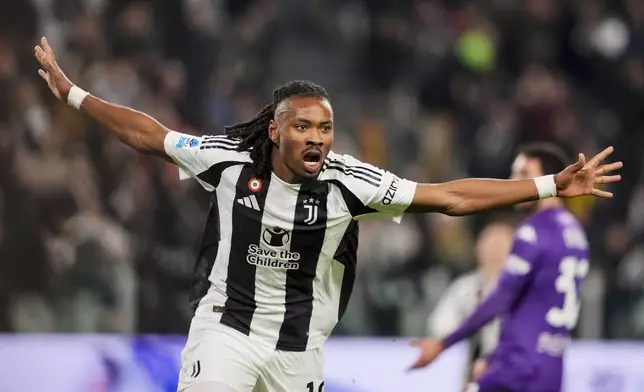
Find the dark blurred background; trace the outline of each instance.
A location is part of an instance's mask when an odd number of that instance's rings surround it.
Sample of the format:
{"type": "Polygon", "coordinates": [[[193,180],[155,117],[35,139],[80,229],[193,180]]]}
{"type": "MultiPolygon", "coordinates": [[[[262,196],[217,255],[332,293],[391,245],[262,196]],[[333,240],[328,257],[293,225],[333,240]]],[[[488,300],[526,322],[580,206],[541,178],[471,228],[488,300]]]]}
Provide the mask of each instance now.
{"type": "MultiPolygon", "coordinates": [[[[414,180],[439,182],[468,176],[506,178],[518,143],[543,140],[559,143],[574,157],[577,152],[592,154],[610,143],[616,147],[615,159],[624,159],[623,182],[611,189],[617,196],[611,201],[577,199],[569,206],[585,225],[592,244],[592,270],[587,281],[579,335],[591,338],[644,338],[644,182],[642,178],[644,123],[644,2],[640,0],[433,0],[149,0],[27,0],[0,2],[0,331],[31,332],[107,332],[186,333],[191,315],[187,295],[195,249],[204,225],[208,196],[195,181],[178,182],[177,168],[160,160],[135,153],[66,105],[56,102],[38,76],[32,48],[46,34],[70,80],[99,97],[147,112],[170,128],[196,134],[221,134],[225,125],[252,117],[270,98],[273,87],[290,79],[309,78],[330,90],[338,124],[335,151],[350,154],[414,180]]],[[[368,335],[422,335],[427,316],[452,279],[474,268],[473,242],[490,215],[456,218],[434,215],[406,217],[401,225],[378,222],[362,223],[358,282],[351,305],[336,333],[368,335]]]]}

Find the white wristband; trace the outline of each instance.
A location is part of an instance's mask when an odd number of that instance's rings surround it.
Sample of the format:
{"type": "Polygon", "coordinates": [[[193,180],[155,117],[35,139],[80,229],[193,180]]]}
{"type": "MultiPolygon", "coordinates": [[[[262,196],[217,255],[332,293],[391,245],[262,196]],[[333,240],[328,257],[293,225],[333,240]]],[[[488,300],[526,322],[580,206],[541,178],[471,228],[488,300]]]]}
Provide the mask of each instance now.
{"type": "Polygon", "coordinates": [[[72,86],[69,92],[67,100],[68,104],[78,110],[80,107],[83,101],[89,94],[89,93],[76,86],[72,86]]]}
{"type": "Polygon", "coordinates": [[[533,178],[539,195],[539,199],[544,199],[558,196],[557,195],[557,189],[556,184],[554,180],[554,175],[548,175],[544,176],[533,178]]]}

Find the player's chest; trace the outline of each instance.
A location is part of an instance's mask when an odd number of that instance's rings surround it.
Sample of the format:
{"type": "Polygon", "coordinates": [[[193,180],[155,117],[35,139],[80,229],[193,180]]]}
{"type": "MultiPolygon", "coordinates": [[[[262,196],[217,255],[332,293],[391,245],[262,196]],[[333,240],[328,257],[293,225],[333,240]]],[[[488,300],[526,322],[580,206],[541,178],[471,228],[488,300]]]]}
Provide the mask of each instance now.
{"type": "Polygon", "coordinates": [[[217,191],[221,206],[228,208],[233,221],[238,220],[253,221],[259,223],[263,226],[277,228],[288,231],[296,230],[306,232],[322,231],[345,224],[351,217],[348,213],[341,195],[336,189],[325,182],[317,182],[305,185],[297,184],[288,184],[279,180],[274,176],[266,181],[250,175],[244,175],[243,170],[240,176],[224,176],[217,191]]]}

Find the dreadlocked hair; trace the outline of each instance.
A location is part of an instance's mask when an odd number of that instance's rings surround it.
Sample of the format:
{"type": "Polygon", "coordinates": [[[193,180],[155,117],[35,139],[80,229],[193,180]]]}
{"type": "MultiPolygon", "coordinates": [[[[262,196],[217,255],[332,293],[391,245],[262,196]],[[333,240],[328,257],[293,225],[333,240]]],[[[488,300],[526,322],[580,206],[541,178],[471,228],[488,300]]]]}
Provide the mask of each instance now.
{"type": "Polygon", "coordinates": [[[281,102],[294,97],[317,97],[329,99],[327,91],[321,86],[309,81],[298,80],[291,81],[275,89],[273,93],[273,102],[265,106],[251,120],[225,127],[225,133],[229,138],[239,140],[238,151],[250,151],[250,155],[253,165],[253,170],[257,176],[264,178],[270,174],[271,168],[271,155],[274,143],[270,138],[268,130],[271,121],[275,115],[275,110],[281,102]]]}

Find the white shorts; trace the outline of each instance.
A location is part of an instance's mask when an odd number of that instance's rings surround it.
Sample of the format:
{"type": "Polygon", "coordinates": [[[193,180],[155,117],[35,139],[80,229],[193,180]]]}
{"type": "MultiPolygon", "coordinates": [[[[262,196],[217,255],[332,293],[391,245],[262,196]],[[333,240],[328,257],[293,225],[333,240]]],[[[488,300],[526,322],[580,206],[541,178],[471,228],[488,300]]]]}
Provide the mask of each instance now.
{"type": "Polygon", "coordinates": [[[237,331],[214,320],[207,321],[194,319],[191,325],[187,343],[182,352],[182,366],[179,377],[178,392],[202,382],[218,382],[231,388],[236,392],[323,392],[323,383],[324,352],[322,346],[316,349],[299,352],[280,351],[257,342],[237,331]]]}

